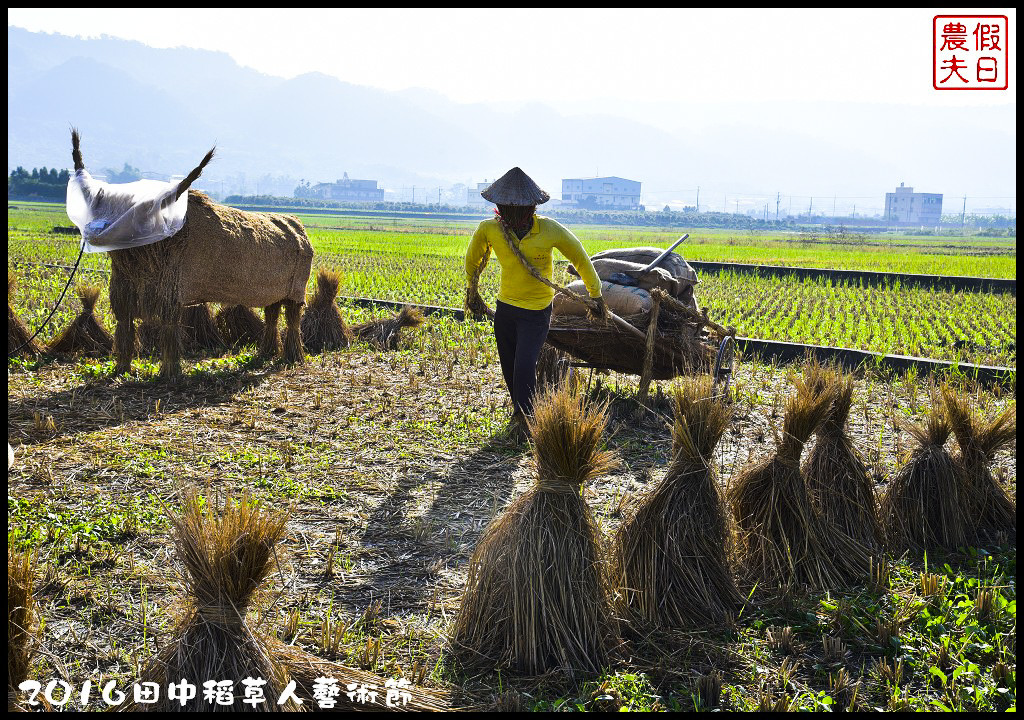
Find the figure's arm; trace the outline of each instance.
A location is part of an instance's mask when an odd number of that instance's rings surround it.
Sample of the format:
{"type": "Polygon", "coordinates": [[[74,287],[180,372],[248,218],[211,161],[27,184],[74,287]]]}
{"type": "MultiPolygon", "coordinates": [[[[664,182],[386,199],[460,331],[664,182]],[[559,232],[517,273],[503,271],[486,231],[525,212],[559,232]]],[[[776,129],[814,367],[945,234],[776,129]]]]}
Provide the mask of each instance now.
{"type": "Polygon", "coordinates": [[[601,297],[601,281],[590,259],[579,240],[569,229],[560,226],[562,230],[559,239],[553,244],[574,266],[585,285],[590,296],[595,299],[601,297]]]}
{"type": "Polygon", "coordinates": [[[467,249],[466,260],[467,288],[475,289],[478,281],[479,275],[490,256],[491,247],[486,238],[486,233],[481,223],[474,234],[467,249]]]}

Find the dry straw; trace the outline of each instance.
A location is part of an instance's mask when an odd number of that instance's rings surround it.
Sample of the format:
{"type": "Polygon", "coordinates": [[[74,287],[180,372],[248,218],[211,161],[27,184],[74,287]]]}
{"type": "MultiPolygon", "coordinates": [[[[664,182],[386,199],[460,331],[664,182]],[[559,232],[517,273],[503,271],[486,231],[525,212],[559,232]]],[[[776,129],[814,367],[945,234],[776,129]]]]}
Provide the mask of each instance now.
{"type": "Polygon", "coordinates": [[[944,446],[951,432],[948,415],[939,397],[933,395],[930,412],[921,424],[904,423],[903,427],[916,441],[917,446],[890,480],[880,504],[880,515],[888,543],[897,550],[961,547],[968,543],[974,533],[970,507],[970,496],[953,459],[944,446]]]}
{"type": "Polygon", "coordinates": [[[84,308],[66,329],[62,331],[47,347],[47,353],[53,355],[84,355],[96,357],[110,356],[113,348],[113,340],[110,334],[100,323],[95,314],[95,307],[102,290],[99,286],[76,286],[76,292],[84,308]]]}
{"type": "Polygon", "coordinates": [[[990,537],[1003,533],[1016,532],[1016,511],[1014,499],[990,469],[996,452],[1016,441],[1015,402],[993,418],[986,419],[972,409],[969,398],[949,386],[943,386],[941,391],[944,405],[951,429],[959,447],[955,461],[973,505],[972,523],[977,533],[990,537]]]}
{"type": "Polygon", "coordinates": [[[827,416],[835,399],[834,389],[815,394],[802,380],[793,378],[797,392],[786,401],[783,433],[774,456],[743,468],[728,491],[740,533],[741,551],[744,565],[755,580],[768,586],[786,589],[794,585],[806,585],[816,588],[828,588],[843,584],[849,579],[835,561],[836,551],[813,509],[800,468],[801,453],[805,444],[827,416]]]}
{"type": "Polygon", "coordinates": [[[312,353],[343,349],[349,346],[353,338],[352,332],[346,324],[336,303],[341,281],[341,274],[335,270],[321,269],[317,273],[316,290],[312,297],[307,299],[307,304],[303,313],[301,323],[302,340],[306,350],[312,353]]]}
{"type": "Polygon", "coordinates": [[[832,389],[837,395],[830,412],[816,434],[816,441],[802,467],[812,501],[826,529],[854,541],[847,546],[854,555],[847,554],[842,559],[860,568],[868,568],[873,553],[882,547],[882,533],[877,513],[877,501],[869,471],[847,430],[847,422],[852,407],[854,382],[852,375],[834,367],[825,367],[813,360],[804,367],[804,378],[812,392],[819,393],[832,389]]]}
{"type": "Polygon", "coordinates": [[[228,306],[222,306],[216,315],[216,323],[222,337],[231,348],[236,349],[243,346],[260,344],[264,334],[265,326],[263,321],[251,308],[241,305],[232,305],[228,306]]]}
{"type": "Polygon", "coordinates": [[[624,521],[615,539],[614,579],[618,586],[618,600],[626,614],[651,624],[669,627],[692,626],[705,627],[723,623],[740,605],[742,598],[737,591],[728,561],[733,532],[711,457],[733,414],[723,397],[715,397],[712,377],[704,376],[685,381],[674,390],[675,419],[672,431],[674,458],[663,481],[642,497],[624,521]]]}
{"type": "MultiPolygon", "coordinates": [[[[217,322],[208,304],[203,303],[186,307],[182,311],[179,329],[183,353],[200,354],[209,351],[222,351],[227,346],[218,327],[217,322]]],[[[140,352],[147,354],[160,354],[161,323],[156,320],[146,320],[139,325],[138,338],[140,352]]]]}
{"type": "Polygon", "coordinates": [[[17,315],[11,304],[12,297],[16,283],[16,275],[9,270],[8,281],[8,349],[9,357],[16,349],[18,355],[28,357],[34,356],[41,353],[41,349],[34,339],[30,340],[32,334],[17,315]]]}
{"type": "Polygon", "coordinates": [[[609,592],[600,537],[591,512],[581,496],[584,484],[610,470],[613,456],[599,446],[607,420],[607,406],[590,406],[579,392],[565,385],[538,393],[530,423],[538,482],[515,501],[487,527],[471,558],[466,589],[455,625],[453,643],[467,662],[485,662],[533,675],[554,669],[595,672],[605,666],[616,632],[610,611],[609,592]]]}
{"type": "Polygon", "coordinates": [[[18,686],[27,678],[36,643],[35,605],[33,597],[34,577],[34,558],[28,553],[17,553],[8,549],[8,711],[20,711],[28,709],[19,702],[18,686]]]}
{"type": "Polygon", "coordinates": [[[186,609],[175,630],[173,638],[143,670],[141,681],[158,683],[164,690],[157,704],[128,709],[192,711],[212,709],[200,693],[184,705],[166,696],[167,683],[188,680],[199,688],[209,679],[231,681],[235,689],[235,703],[227,706],[213,705],[213,709],[228,711],[276,711],[297,709],[289,703],[278,705],[277,701],[288,682],[284,666],[270,651],[268,641],[247,624],[246,614],[260,585],[273,570],[275,547],[284,534],[287,517],[283,515],[273,517],[245,498],[235,502],[227,501],[218,513],[193,491],[184,494],[181,513],[170,515],[174,546],[184,567],[183,578],[188,598],[186,609]],[[258,708],[243,702],[242,681],[247,678],[262,678],[268,682],[263,687],[266,703],[258,708]]]}
{"type": "Polygon", "coordinates": [[[382,350],[393,350],[397,348],[403,328],[415,328],[422,324],[424,317],[421,311],[406,304],[395,316],[373,320],[356,325],[352,328],[352,332],[359,341],[366,342],[382,350]]]}

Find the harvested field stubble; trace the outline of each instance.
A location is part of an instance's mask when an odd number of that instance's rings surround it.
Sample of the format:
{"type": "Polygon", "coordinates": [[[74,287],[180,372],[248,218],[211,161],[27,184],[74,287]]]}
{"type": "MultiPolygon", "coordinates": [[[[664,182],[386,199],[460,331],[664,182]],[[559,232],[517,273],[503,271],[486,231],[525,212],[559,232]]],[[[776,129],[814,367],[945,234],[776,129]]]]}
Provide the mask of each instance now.
{"type": "MultiPolygon", "coordinates": [[[[279,513],[294,505],[287,536],[277,549],[286,569],[259,626],[326,662],[361,668],[382,678],[408,677],[418,689],[452,693],[457,706],[487,706],[496,693],[529,710],[619,703],[623,707],[692,709],[695,677],[720,671],[722,709],[755,709],[760,688],[805,710],[823,709],[832,670],[839,661],[857,687],[860,707],[885,707],[894,694],[871,668],[893,645],[880,646],[877,618],[906,661],[900,699],[919,710],[950,701],[928,670],[941,642],[932,633],[936,616],[921,615],[920,559],[892,558],[883,584],[790,597],[782,608],[762,604],[759,594],[747,601],[732,626],[679,633],[664,645],[614,659],[592,685],[489,673],[466,675],[455,669],[447,640],[464,591],[471,552],[489,522],[536,481],[526,455],[493,440],[510,413],[489,325],[431,317],[393,352],[379,353],[363,345],[314,357],[303,368],[255,367],[232,355],[199,363],[178,383],[158,382],[155,365],[139,362],[127,378],[108,379],[109,361],[54,362],[26,372],[17,362],[9,366],[9,436],[19,459],[10,474],[8,521],[10,547],[37,549],[49,576],[36,589],[47,653],[33,661],[30,677],[55,677],[50,658],[60,658],[72,683],[113,681],[129,693],[135,667],[154,655],[154,635],[177,622],[180,587],[169,571],[175,552],[162,508],[180,482],[194,482],[233,496],[247,491],[279,513]],[[765,627],[791,626],[800,657],[781,655],[766,639],[765,627]],[[320,648],[319,630],[328,616],[345,627],[331,653],[320,648]],[[822,635],[834,636],[846,649],[837,662],[821,655],[822,635]],[[56,431],[37,431],[36,416],[53,419],[56,431]],[[379,600],[373,621],[359,622],[379,600]]],[[[967,659],[958,649],[983,638],[994,651],[973,655],[980,709],[1007,709],[995,690],[998,667],[1015,667],[1013,550],[988,546],[989,556],[928,552],[928,571],[943,575],[949,602],[974,602],[978,582],[993,589],[994,610],[965,626],[947,622],[949,672],[967,659]]],[[[619,469],[588,484],[587,501],[605,537],[613,535],[633,494],[663,474],[672,460],[667,407],[642,410],[621,394],[636,388],[635,378],[612,376],[590,380],[617,399],[605,441],[623,459],[619,469]]],[[[919,423],[930,407],[926,382],[857,375],[848,430],[875,476],[892,474],[907,447],[907,436],[892,429],[902,417],[919,423]]],[[[783,399],[793,394],[784,369],[745,361],[738,366],[731,393],[733,419],[714,452],[713,462],[721,483],[731,482],[739,468],[768,449],[783,399]]],[[[992,466],[1011,490],[1016,486],[1013,448],[1002,448],[992,466]]],[[[986,418],[1001,413],[1013,396],[982,391],[975,395],[986,418]]],[[[345,317],[356,323],[368,317],[362,308],[344,307],[345,317]]],[[[77,693],[64,709],[79,708],[77,693]]]]}

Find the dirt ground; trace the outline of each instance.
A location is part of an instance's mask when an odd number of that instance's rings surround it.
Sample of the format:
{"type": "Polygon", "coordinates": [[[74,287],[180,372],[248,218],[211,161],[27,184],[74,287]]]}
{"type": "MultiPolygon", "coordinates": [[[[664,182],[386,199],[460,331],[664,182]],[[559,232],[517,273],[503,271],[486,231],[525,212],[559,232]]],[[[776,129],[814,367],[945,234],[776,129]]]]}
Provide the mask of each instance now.
{"type": "MultiPolygon", "coordinates": [[[[469,557],[485,525],[534,480],[528,448],[503,441],[500,432],[510,411],[493,348],[484,329],[456,337],[450,328],[429,325],[392,354],[362,347],[316,356],[295,368],[224,359],[172,383],[142,375],[111,380],[98,362],[50,363],[34,370],[9,369],[9,435],[17,460],[9,476],[9,539],[38,547],[44,572],[37,595],[45,627],[35,671],[40,676],[130,682],[166,636],[184,602],[165,512],[176,508],[176,490],[192,484],[217,497],[257,496],[275,511],[290,513],[286,539],[279,551],[280,567],[260,601],[259,626],[314,653],[388,675],[398,673],[428,687],[455,691],[460,705],[488,704],[496,694],[492,679],[463,677],[447,660],[446,631],[458,605],[469,557]],[[323,636],[329,628],[345,628],[334,647],[323,636]]],[[[588,487],[585,494],[606,537],[618,526],[621,509],[641,490],[665,473],[670,451],[668,401],[642,407],[628,398],[636,379],[585,374],[594,395],[613,397],[607,443],[619,455],[619,469],[588,487]]],[[[882,488],[910,440],[898,422],[921,417],[929,405],[926,380],[885,380],[868,376],[858,378],[850,431],[882,488]]],[[[772,450],[792,369],[740,362],[733,381],[735,417],[716,454],[721,478],[727,484],[741,465],[772,450]]],[[[702,641],[691,638],[676,672],[680,678],[706,665],[711,654],[740,654],[738,649],[702,650],[702,641]]],[[[1013,392],[977,391],[978,405],[990,414],[1016,399],[1013,392]]],[[[996,460],[1009,483],[1015,488],[1015,447],[996,460]]],[[[670,385],[659,382],[655,398],[670,385]]]]}

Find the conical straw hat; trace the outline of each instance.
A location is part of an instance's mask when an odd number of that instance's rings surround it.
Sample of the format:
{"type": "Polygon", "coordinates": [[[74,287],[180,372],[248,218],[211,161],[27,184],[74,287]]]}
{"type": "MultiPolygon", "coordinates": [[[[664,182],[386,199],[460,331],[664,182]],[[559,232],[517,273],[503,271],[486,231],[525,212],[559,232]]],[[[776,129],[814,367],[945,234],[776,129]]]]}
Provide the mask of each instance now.
{"type": "Polygon", "coordinates": [[[543,204],[549,200],[550,196],[544,191],[524,172],[519,167],[515,167],[493,183],[481,193],[482,197],[492,203],[504,205],[529,206],[543,204]]]}

